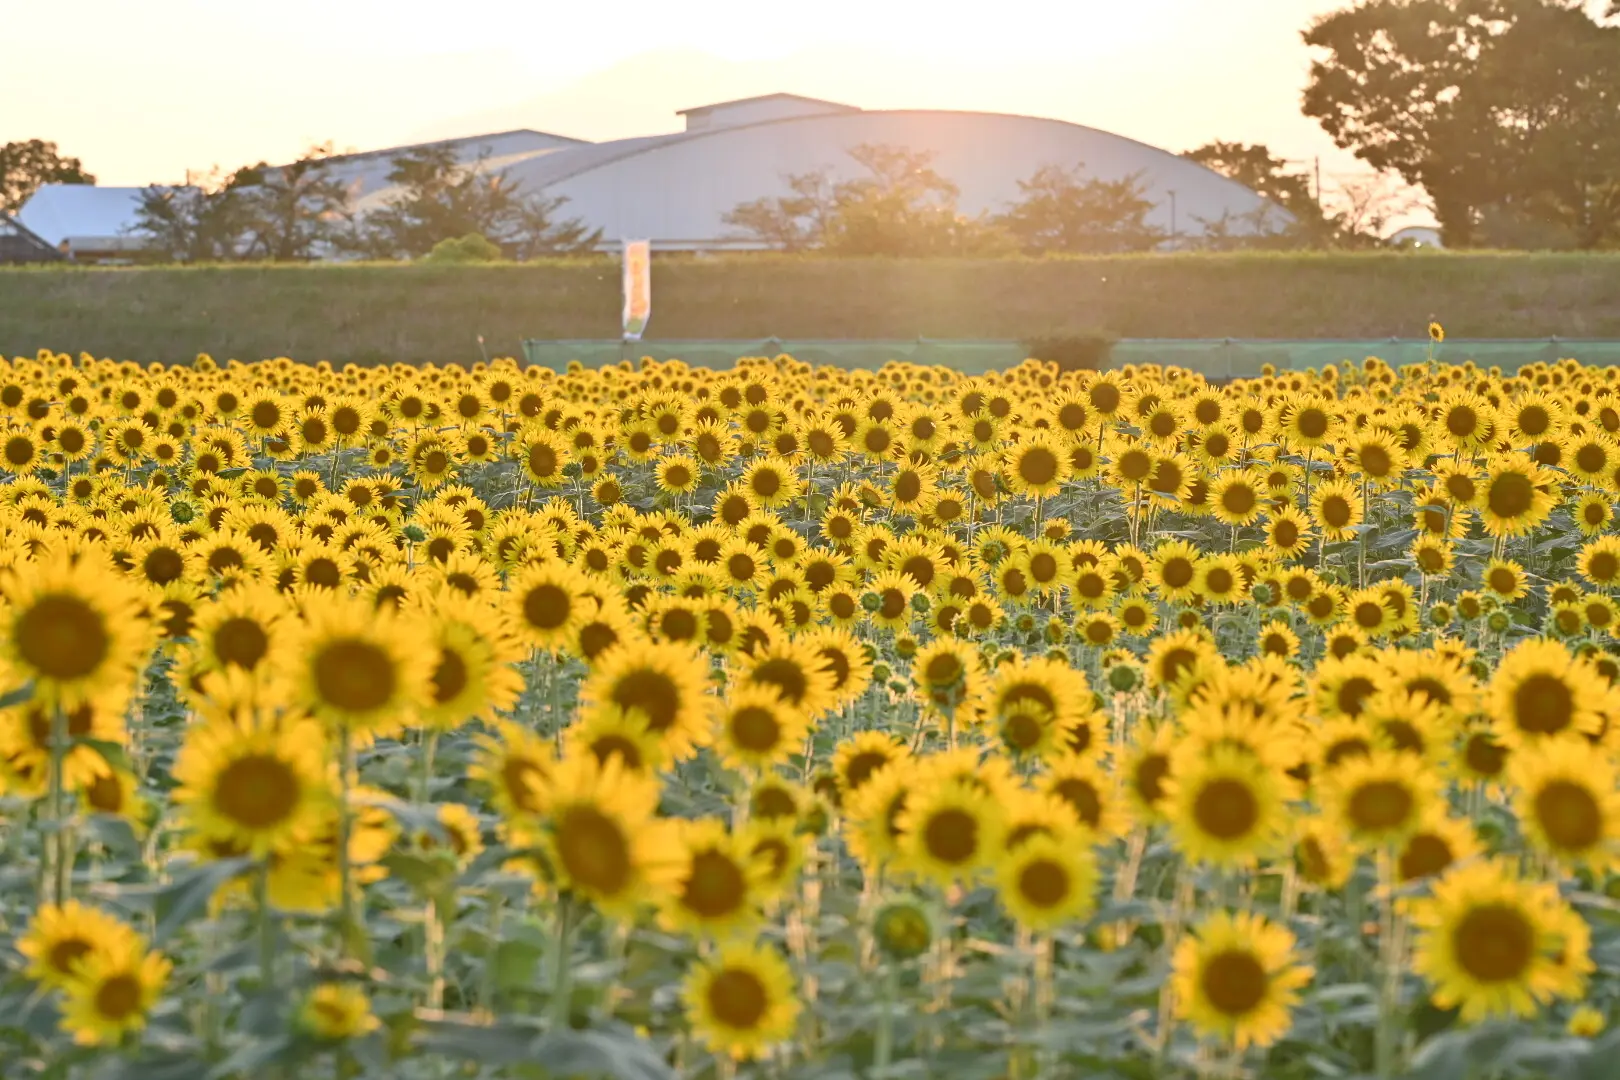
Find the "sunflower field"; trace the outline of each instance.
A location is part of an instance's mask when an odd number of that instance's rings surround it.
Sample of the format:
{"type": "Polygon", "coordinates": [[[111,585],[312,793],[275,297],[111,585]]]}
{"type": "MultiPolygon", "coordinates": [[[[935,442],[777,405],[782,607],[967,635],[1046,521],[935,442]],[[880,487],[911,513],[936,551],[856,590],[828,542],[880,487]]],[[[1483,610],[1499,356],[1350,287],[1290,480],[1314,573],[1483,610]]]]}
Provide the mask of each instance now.
{"type": "Polygon", "coordinates": [[[146,367],[43,351],[0,368],[0,1079],[699,1078],[1613,1077],[1620,1001],[1620,604],[1620,370],[1534,363],[1512,374],[1435,360],[1396,370],[1378,360],[1217,384],[1173,367],[1066,373],[1038,361],[983,377],[904,365],[857,372],[760,357],[723,372],[653,361],[598,370],[215,363],[146,367]]]}

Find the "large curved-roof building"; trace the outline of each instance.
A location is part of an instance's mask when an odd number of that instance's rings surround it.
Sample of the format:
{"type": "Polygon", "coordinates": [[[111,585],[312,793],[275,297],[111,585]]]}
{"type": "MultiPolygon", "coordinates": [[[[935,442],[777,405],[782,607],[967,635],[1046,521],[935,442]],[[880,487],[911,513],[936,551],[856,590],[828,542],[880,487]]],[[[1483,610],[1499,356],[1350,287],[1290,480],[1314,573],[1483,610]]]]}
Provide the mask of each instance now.
{"type": "MultiPolygon", "coordinates": [[[[660,250],[758,249],[762,242],[726,223],[724,217],[741,203],[788,194],[787,177],[826,169],[833,182],[856,178],[862,169],[848,152],[865,143],[931,153],[933,169],[959,188],[958,210],[970,215],[1002,212],[1021,197],[1019,185],[1045,166],[1080,167],[1086,176],[1108,181],[1137,175],[1153,208],[1146,221],[1178,245],[1200,237],[1212,221],[1236,235],[1282,229],[1292,220],[1286,211],[1242,185],[1178,155],[1118,135],[1054,119],[990,113],[919,110],[872,110],[790,94],[775,94],[684,109],[684,132],[594,143],[540,131],[518,130],[331,157],[327,174],[346,183],[359,216],[385,204],[398,194],[387,179],[397,155],[431,146],[447,149],[465,166],[505,175],[525,194],[567,197],[563,213],[602,231],[602,247],[615,250],[623,239],[648,239],[660,250]]],[[[140,189],[101,189],[46,185],[20,210],[16,220],[71,256],[121,255],[141,242],[132,236],[140,189]]]]}
{"type": "Polygon", "coordinates": [[[861,168],[847,152],[860,144],[885,144],[933,153],[933,168],[960,188],[959,209],[968,214],[1001,212],[1020,198],[1019,184],[1044,166],[1082,167],[1085,175],[1113,181],[1138,173],[1154,209],[1147,222],[1173,237],[1194,238],[1205,232],[1205,223],[1224,219],[1233,233],[1282,228],[1289,220],[1287,213],[1244,186],[1178,155],[1117,135],[1059,120],[1002,114],[922,110],[869,110],[784,93],[684,110],[686,131],[669,135],[569,146],[529,156],[502,169],[525,189],[569,198],[566,212],[602,230],[606,241],[645,237],[661,248],[707,250],[759,246],[723,222],[724,215],[743,202],[786,193],[786,176],[827,168],[835,180],[854,178],[861,168]]]}

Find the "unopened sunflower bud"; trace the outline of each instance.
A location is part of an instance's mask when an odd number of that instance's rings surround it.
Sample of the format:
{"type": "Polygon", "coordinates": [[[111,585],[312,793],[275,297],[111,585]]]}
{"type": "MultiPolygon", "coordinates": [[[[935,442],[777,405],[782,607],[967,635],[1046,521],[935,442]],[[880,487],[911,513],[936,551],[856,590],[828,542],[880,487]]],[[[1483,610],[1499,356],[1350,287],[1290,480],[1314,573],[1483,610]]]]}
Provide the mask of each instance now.
{"type": "Polygon", "coordinates": [[[425,531],[420,527],[414,524],[404,526],[402,534],[406,540],[412,543],[422,543],[427,539],[425,531]]]}
{"type": "Polygon", "coordinates": [[[1133,665],[1126,663],[1119,663],[1111,668],[1107,677],[1110,688],[1119,693],[1128,693],[1136,689],[1141,681],[1140,670],[1133,665]]]}
{"type": "Polygon", "coordinates": [[[913,899],[902,899],[888,903],[879,910],[874,920],[873,931],[876,944],[890,959],[907,960],[923,955],[932,946],[935,935],[934,922],[924,905],[913,899]]]}
{"type": "Polygon", "coordinates": [[[800,819],[800,831],[805,834],[818,837],[826,834],[830,824],[830,814],[827,805],[820,800],[816,800],[805,810],[800,819]]]}

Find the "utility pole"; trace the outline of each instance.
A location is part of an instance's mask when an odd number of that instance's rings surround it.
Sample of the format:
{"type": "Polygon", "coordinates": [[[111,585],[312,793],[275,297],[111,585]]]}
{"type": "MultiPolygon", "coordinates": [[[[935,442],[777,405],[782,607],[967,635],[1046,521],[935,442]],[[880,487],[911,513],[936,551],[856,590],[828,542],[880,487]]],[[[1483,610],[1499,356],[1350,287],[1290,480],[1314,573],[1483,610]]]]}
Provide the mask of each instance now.
{"type": "Polygon", "coordinates": [[[1314,182],[1315,196],[1319,212],[1321,212],[1323,207],[1320,156],[1317,154],[1314,158],[1314,182]]]}

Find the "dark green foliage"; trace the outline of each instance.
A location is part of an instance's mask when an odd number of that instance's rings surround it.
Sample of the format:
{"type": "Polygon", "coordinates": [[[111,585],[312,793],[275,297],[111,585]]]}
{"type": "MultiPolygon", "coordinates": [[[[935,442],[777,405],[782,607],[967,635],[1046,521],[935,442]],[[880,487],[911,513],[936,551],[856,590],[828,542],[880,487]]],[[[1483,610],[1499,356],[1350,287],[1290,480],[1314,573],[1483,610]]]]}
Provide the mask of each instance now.
{"type": "Polygon", "coordinates": [[[95,176],[85,171],[79,159],[60,154],[55,143],[37,139],[0,144],[0,213],[16,212],[42,184],[95,184],[95,176]]]}

